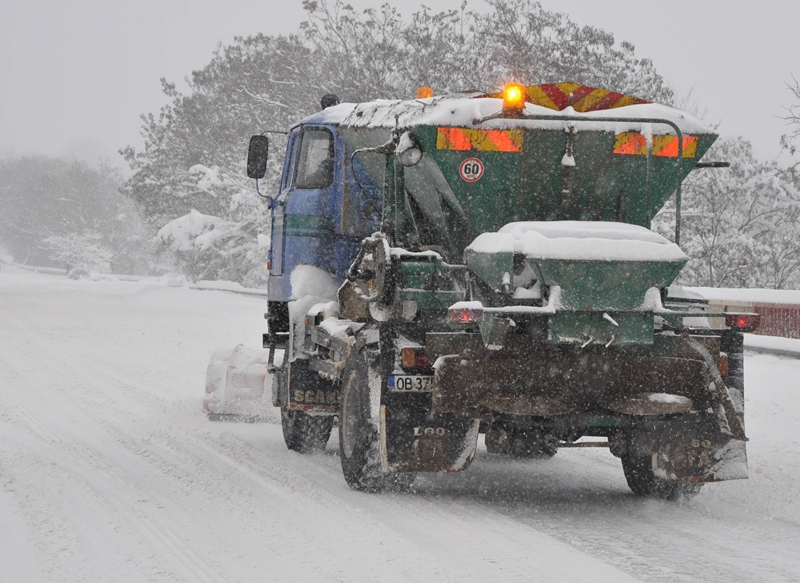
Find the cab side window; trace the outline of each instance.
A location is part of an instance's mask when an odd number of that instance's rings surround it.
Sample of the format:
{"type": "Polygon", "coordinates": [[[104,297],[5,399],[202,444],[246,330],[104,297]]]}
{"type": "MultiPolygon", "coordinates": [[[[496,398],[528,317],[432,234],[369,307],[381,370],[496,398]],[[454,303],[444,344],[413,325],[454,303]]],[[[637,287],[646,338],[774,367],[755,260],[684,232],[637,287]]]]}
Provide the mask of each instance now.
{"type": "Polygon", "coordinates": [[[308,129],[303,132],[301,142],[297,169],[294,186],[300,189],[324,189],[331,185],[333,177],[333,142],[332,135],[329,131],[322,129],[308,129]]]}

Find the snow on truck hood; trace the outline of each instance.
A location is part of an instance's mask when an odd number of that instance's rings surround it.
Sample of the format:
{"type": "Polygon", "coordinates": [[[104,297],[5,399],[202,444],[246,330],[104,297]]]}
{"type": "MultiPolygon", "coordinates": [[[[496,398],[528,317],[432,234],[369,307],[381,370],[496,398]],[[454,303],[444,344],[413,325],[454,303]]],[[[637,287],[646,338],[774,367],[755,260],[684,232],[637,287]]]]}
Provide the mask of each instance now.
{"type": "Polygon", "coordinates": [[[510,253],[521,254],[532,259],[584,260],[603,261],[662,261],[666,262],[685,261],[687,257],[678,246],[660,235],[644,227],[624,223],[589,221],[554,221],[550,222],[517,222],[507,224],[497,232],[480,234],[466,249],[476,253],[510,253]]]}

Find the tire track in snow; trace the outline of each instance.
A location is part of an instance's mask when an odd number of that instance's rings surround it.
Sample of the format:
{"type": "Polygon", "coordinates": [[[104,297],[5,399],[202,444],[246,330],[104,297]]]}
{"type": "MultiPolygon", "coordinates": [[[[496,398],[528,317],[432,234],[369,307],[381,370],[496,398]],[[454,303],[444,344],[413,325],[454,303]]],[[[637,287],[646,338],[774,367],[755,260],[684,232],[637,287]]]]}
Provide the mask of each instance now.
{"type": "MultiPolygon", "coordinates": [[[[456,501],[441,501],[414,494],[373,495],[350,491],[344,483],[337,456],[331,454],[331,445],[327,455],[300,456],[283,450],[279,455],[293,458],[292,464],[268,473],[253,454],[253,448],[237,449],[229,439],[222,444],[226,463],[245,473],[256,483],[267,481],[270,490],[276,489],[274,484],[288,481],[293,485],[289,502],[300,500],[314,502],[310,509],[296,508],[296,521],[314,523],[313,514],[323,511],[346,529],[353,529],[358,521],[368,524],[374,535],[386,537],[386,544],[405,549],[404,554],[395,558],[384,556],[383,561],[404,571],[407,558],[417,565],[440,565],[423,578],[448,581],[481,580],[494,577],[501,566],[506,580],[525,581],[530,577],[530,560],[536,560],[540,565],[542,581],[563,581],[574,577],[569,567],[554,565],[548,554],[531,549],[533,542],[546,549],[564,551],[560,543],[530,527],[510,520],[492,509],[471,507],[456,501]],[[435,555],[428,554],[432,548],[437,550],[435,555]]],[[[593,560],[579,551],[571,553],[573,563],[590,563],[594,572],[610,572],[616,580],[626,580],[624,573],[593,560]]],[[[280,497],[286,497],[284,485],[277,488],[280,497]]]]}
{"type": "MultiPolygon", "coordinates": [[[[82,481],[82,490],[99,499],[103,507],[112,508],[116,519],[122,518],[139,529],[155,548],[161,547],[185,580],[203,583],[230,583],[230,579],[225,576],[183,541],[184,537],[173,528],[172,524],[183,524],[180,516],[174,516],[172,505],[162,494],[127,480],[121,483],[112,472],[109,455],[97,451],[91,452],[91,463],[73,453],[69,454],[55,444],[39,442],[35,444],[18,441],[19,448],[35,452],[39,459],[59,468],[62,472],[82,481]],[[98,453],[103,457],[102,463],[98,464],[98,453]],[[98,465],[104,468],[106,472],[99,471],[98,465]]],[[[14,440],[14,436],[5,436],[9,440],[14,440]]]]}
{"type": "Polygon", "coordinates": [[[722,582],[770,580],[793,581],[800,570],[800,558],[786,563],[800,543],[800,530],[790,525],[776,528],[773,523],[763,524],[710,511],[703,506],[702,498],[678,504],[639,499],[627,492],[623,479],[614,479],[612,472],[622,474],[619,466],[597,458],[598,452],[566,451],[570,459],[555,459],[539,464],[505,461],[485,455],[478,458],[468,477],[456,488],[432,489],[437,495],[466,500],[491,508],[523,524],[528,524],[596,557],[645,580],[722,582]],[[498,492],[484,486],[499,476],[514,487],[498,492]]]}
{"type": "MultiPolygon", "coordinates": [[[[114,513],[132,522],[179,564],[180,570],[191,579],[204,582],[229,581],[199,555],[181,542],[182,537],[169,524],[183,524],[183,520],[166,520],[158,518],[169,503],[161,494],[147,487],[147,482],[140,479],[143,474],[152,473],[145,467],[130,467],[134,452],[118,448],[115,444],[120,442],[107,433],[97,431],[90,416],[76,414],[75,405],[84,404],[82,413],[91,412],[93,405],[92,401],[82,403],[80,398],[65,398],[77,396],[74,391],[63,390],[52,398],[50,409],[58,412],[48,421],[16,404],[5,394],[2,399],[3,405],[29,428],[38,440],[18,442],[20,450],[35,453],[39,459],[57,467],[66,475],[79,479],[97,496],[116,509],[114,513]],[[161,498],[158,504],[161,510],[148,518],[133,502],[149,498],[161,498]],[[58,417],[70,421],[80,416],[82,423],[76,425],[89,425],[78,432],[70,432],[60,425],[58,417]],[[100,475],[117,476],[122,478],[110,483],[96,479],[100,475]],[[129,490],[131,485],[136,485],[138,492],[131,496],[119,495],[129,490]],[[127,465],[119,462],[128,459],[127,465]]],[[[55,364],[60,371],[66,371],[67,383],[74,381],[84,389],[92,388],[91,379],[67,359],[20,326],[3,326],[6,331],[11,330],[33,354],[47,355],[46,361],[55,364]]],[[[18,392],[25,393],[28,397],[37,391],[32,380],[13,367],[13,358],[2,358],[1,370],[4,380],[18,392]]],[[[17,362],[25,362],[27,358],[18,358],[17,362]]]]}
{"type": "MultiPolygon", "coordinates": [[[[107,575],[106,579],[167,581],[338,580],[531,580],[624,580],[620,569],[648,581],[726,581],[791,580],[798,542],[794,526],[740,517],[726,510],[724,493],[677,506],[637,499],[628,493],[618,461],[583,452],[566,452],[547,463],[507,462],[482,454],[464,475],[422,477],[412,494],[377,496],[349,491],[342,478],[333,438],[325,455],[302,456],[286,450],[277,425],[209,424],[199,411],[201,386],[192,386],[202,375],[214,334],[233,336],[236,323],[214,324],[214,314],[192,319],[182,305],[189,296],[158,289],[122,299],[101,297],[96,309],[78,290],[65,298],[59,290],[12,296],[14,312],[0,312],[0,334],[14,334],[14,342],[0,342],[0,383],[15,386],[7,395],[0,391],[0,451],[17,489],[14,499],[35,505],[24,510],[49,544],[37,547],[60,581],[107,575]],[[95,513],[90,526],[112,541],[105,547],[85,530],[70,534],[70,502],[95,513]],[[98,556],[117,541],[129,546],[132,565],[98,556]],[[121,333],[116,319],[125,302],[127,329],[121,333]],[[36,356],[39,370],[25,363],[36,356]],[[186,341],[177,353],[171,345],[186,341]]],[[[224,307],[245,305],[224,300],[224,307]]]]}

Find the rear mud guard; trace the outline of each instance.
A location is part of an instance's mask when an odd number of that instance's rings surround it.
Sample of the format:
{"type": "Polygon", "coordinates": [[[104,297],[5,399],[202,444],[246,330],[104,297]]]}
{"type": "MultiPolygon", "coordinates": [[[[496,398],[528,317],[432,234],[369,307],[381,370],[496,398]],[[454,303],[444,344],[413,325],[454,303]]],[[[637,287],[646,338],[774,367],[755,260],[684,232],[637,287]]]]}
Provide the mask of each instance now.
{"type": "Polygon", "coordinates": [[[458,472],[468,468],[475,455],[479,430],[479,420],[456,414],[447,414],[431,416],[414,407],[404,407],[403,404],[393,403],[391,407],[381,405],[380,416],[381,456],[384,467],[393,472],[458,472]]]}

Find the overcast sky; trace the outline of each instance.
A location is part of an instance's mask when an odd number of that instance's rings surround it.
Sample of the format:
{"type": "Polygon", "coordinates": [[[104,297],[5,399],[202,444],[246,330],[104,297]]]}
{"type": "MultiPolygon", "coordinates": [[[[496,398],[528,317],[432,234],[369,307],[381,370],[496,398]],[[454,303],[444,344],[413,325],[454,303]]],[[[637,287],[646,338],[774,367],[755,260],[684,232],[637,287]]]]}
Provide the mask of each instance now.
{"type": "MultiPolygon", "coordinates": [[[[117,158],[115,152],[126,144],[141,145],[139,115],[156,111],[165,103],[158,78],[179,81],[208,62],[217,44],[258,32],[273,34],[294,32],[304,17],[300,0],[137,0],[131,3],[102,0],[0,0],[0,156],[15,153],[70,154],[92,161],[117,158]]],[[[778,139],[786,129],[779,117],[792,98],[785,86],[793,71],[800,78],[800,0],[669,0],[657,3],[649,0],[541,0],[546,9],[566,12],[576,23],[596,25],[635,45],[639,56],[653,59],[657,69],[680,94],[688,95],[708,122],[719,123],[722,134],[743,135],[753,141],[760,158],[774,157],[779,153],[778,139]]],[[[460,0],[428,0],[423,3],[437,11],[460,6],[460,0]]],[[[392,1],[406,17],[420,6],[418,1],[392,1]]],[[[358,8],[379,5],[378,1],[350,0],[358,8]]],[[[470,8],[485,9],[483,0],[469,0],[470,8]]]]}

